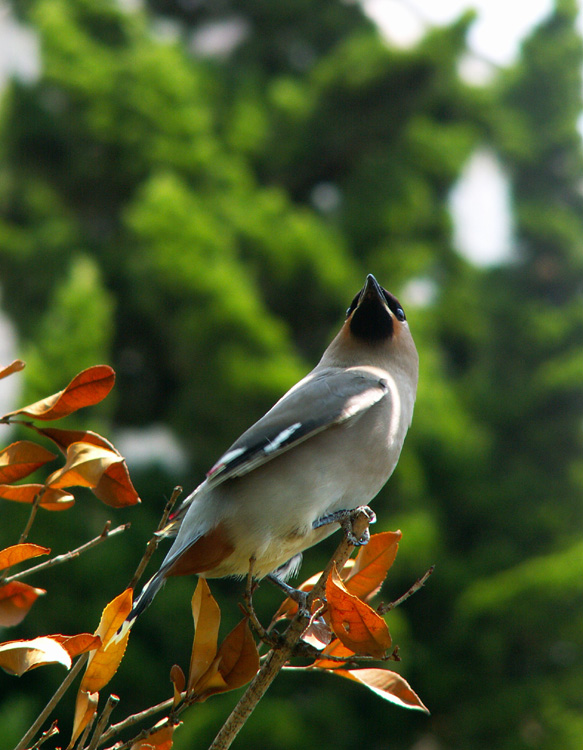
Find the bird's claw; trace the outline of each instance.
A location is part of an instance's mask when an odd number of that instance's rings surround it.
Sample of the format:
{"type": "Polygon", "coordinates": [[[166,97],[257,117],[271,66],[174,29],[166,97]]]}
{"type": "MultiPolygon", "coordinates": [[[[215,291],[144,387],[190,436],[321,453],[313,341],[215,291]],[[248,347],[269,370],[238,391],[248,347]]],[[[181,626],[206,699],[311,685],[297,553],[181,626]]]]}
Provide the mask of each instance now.
{"type": "Polygon", "coordinates": [[[339,523],[343,529],[346,537],[350,544],[354,546],[362,546],[367,544],[370,539],[370,534],[368,526],[359,538],[354,534],[354,522],[363,512],[366,516],[369,524],[376,523],[376,515],[369,506],[360,506],[354,509],[337,511],[317,519],[313,524],[314,529],[333,523],[339,523]]]}

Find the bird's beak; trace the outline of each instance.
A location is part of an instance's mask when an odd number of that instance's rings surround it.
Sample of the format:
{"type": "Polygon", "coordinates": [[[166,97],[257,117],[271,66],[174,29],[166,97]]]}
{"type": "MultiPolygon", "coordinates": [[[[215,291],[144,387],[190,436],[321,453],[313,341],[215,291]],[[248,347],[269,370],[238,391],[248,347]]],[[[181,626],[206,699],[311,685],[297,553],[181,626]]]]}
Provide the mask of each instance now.
{"type": "Polygon", "coordinates": [[[388,308],[382,288],[372,274],[368,274],[366,280],[365,284],[361,292],[357,307],[360,307],[365,300],[374,303],[381,303],[383,307],[388,308]]]}

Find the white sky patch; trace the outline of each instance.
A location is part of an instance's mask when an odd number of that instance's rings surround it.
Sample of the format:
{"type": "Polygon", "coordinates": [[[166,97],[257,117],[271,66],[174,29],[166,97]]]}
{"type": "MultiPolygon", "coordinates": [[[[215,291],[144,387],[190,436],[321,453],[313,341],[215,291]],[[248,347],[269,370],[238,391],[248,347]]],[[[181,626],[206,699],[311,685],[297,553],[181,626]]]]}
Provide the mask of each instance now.
{"type": "Polygon", "coordinates": [[[25,81],[33,81],[38,77],[40,70],[40,54],[38,40],[35,34],[15,20],[4,3],[0,0],[0,90],[4,87],[9,76],[13,75],[25,81]]]}
{"type": "MultiPolygon", "coordinates": [[[[18,357],[16,336],[15,329],[5,314],[0,309],[0,367],[5,367],[18,357]]],[[[23,377],[22,373],[15,373],[0,380],[0,414],[4,414],[21,406],[21,404],[17,403],[22,389],[23,377]]]]}
{"type": "Polygon", "coordinates": [[[525,2],[511,2],[504,0],[434,0],[424,2],[420,0],[363,0],[362,4],[366,13],[377,22],[381,30],[391,42],[405,47],[415,45],[430,25],[445,25],[452,22],[468,9],[475,9],[478,17],[470,29],[468,41],[470,49],[477,55],[498,65],[507,65],[515,59],[521,41],[535,25],[551,12],[553,5],[552,0],[529,0],[525,2]]]}
{"type": "Polygon", "coordinates": [[[509,182],[493,152],[483,149],[475,152],[465,167],[459,180],[450,196],[450,208],[454,223],[454,244],[457,250],[475,264],[485,266],[505,262],[512,258],[513,238],[512,231],[510,187],[509,182]]]}

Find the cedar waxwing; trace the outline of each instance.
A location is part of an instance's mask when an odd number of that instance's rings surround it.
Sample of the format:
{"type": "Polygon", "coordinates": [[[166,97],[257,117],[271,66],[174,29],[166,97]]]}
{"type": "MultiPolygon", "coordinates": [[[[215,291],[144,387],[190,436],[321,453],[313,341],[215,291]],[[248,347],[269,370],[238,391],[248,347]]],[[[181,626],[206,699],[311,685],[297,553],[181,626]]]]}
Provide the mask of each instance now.
{"type": "Polygon", "coordinates": [[[298,568],[302,552],[332,533],[354,508],[368,504],[386,482],[396,466],[413,413],[418,377],[418,356],[404,312],[396,297],[380,287],[373,275],[368,275],[364,286],[350,304],[344,324],[314,369],[292,388],[259,420],[240,437],[209,471],[205,480],[185,499],[161,535],[177,535],[157,574],[146,584],[129,617],[128,625],[147,607],[168,576],[191,574],[215,577],[247,575],[253,558],[253,573],[258,579],[274,573],[283,578],[298,568]]]}

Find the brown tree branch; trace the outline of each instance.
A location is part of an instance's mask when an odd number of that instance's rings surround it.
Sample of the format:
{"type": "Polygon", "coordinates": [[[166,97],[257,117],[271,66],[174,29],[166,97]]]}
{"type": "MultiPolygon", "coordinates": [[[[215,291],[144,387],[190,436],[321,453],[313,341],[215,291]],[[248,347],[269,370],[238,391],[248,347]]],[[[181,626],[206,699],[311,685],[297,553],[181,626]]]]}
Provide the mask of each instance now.
{"type": "Polygon", "coordinates": [[[57,556],[35,566],[25,569],[14,575],[4,578],[2,582],[5,584],[17,579],[19,580],[32,574],[68,561],[77,557],[81,554],[114,536],[127,530],[131,524],[127,523],[110,530],[111,522],[108,521],[100,535],[96,537],[77,548],[66,553],[57,556]]]}

